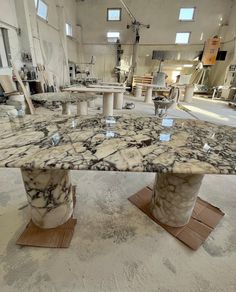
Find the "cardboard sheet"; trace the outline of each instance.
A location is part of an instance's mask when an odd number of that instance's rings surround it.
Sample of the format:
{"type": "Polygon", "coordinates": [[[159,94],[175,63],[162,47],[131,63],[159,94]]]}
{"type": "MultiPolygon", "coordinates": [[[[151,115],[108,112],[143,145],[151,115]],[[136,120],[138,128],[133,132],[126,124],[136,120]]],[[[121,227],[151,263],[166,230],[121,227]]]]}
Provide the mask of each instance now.
{"type": "MultiPolygon", "coordinates": [[[[71,242],[74,233],[74,229],[78,219],[74,219],[71,217],[65,224],[61,225],[56,228],[46,229],[42,229],[37,227],[31,220],[19,238],[16,243],[17,245],[28,246],[42,247],[55,248],[68,248],[71,242]]],[[[76,189],[73,185],[73,202],[74,208],[76,203],[76,189]]]]}
{"type": "Polygon", "coordinates": [[[147,186],[129,198],[129,201],[137,207],[155,222],[164,228],[168,232],[193,250],[197,250],[207,238],[225,214],[221,210],[198,197],[193,211],[192,216],[188,224],[183,227],[170,227],[159,222],[151,213],[149,208],[152,195],[152,186],[147,186]]]}

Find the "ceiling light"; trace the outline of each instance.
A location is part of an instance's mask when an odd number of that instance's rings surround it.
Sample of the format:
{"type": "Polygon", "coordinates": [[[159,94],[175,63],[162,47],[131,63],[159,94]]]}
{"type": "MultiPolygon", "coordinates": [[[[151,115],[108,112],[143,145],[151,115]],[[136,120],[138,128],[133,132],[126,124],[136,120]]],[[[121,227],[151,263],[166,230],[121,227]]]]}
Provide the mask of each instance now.
{"type": "Polygon", "coordinates": [[[177,67],[176,70],[182,70],[182,67],[177,67]]]}
{"type": "Polygon", "coordinates": [[[193,64],[184,64],[183,67],[189,67],[189,68],[193,67],[193,64]]]}

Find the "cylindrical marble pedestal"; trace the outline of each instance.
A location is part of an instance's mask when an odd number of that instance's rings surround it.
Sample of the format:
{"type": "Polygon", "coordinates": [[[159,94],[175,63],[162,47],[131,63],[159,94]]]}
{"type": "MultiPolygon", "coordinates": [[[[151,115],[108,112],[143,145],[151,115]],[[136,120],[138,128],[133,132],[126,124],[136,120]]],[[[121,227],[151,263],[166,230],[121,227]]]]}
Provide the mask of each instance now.
{"type": "Polygon", "coordinates": [[[136,85],[135,93],[135,97],[137,98],[141,98],[142,94],[142,86],[140,85],[136,85]]]}
{"type": "Polygon", "coordinates": [[[27,195],[27,197],[31,210],[32,221],[38,226],[45,229],[50,228],[54,228],[65,223],[72,215],[73,211],[73,206],[72,187],[70,178],[70,174],[68,170],[37,170],[39,169],[31,170],[21,169],[23,179],[27,195]]]}
{"type": "Polygon", "coordinates": [[[194,93],[194,85],[192,84],[188,85],[187,85],[185,90],[184,97],[184,102],[191,103],[192,101],[192,100],[194,93]]]}
{"type": "Polygon", "coordinates": [[[203,177],[203,175],[195,174],[156,174],[155,184],[154,184],[152,201],[151,204],[151,208],[153,216],[158,219],[162,223],[174,227],[180,227],[186,225],[189,221],[196,201],[203,177]]]}
{"type": "Polygon", "coordinates": [[[114,109],[121,110],[123,106],[124,93],[122,92],[118,92],[120,93],[115,93],[114,96],[114,109]]]}
{"type": "Polygon", "coordinates": [[[77,104],[77,115],[81,116],[86,115],[88,115],[88,102],[86,101],[79,101],[77,104]]]}
{"type": "Polygon", "coordinates": [[[95,105],[95,100],[93,99],[94,100],[89,100],[88,102],[88,106],[91,108],[93,108],[97,105],[95,105]]]}
{"type": "Polygon", "coordinates": [[[68,102],[64,103],[62,103],[62,114],[69,115],[70,115],[71,111],[70,113],[70,103],[68,102]]]}
{"type": "Polygon", "coordinates": [[[152,87],[148,87],[146,91],[145,99],[145,103],[152,103],[152,87]]]}
{"type": "Polygon", "coordinates": [[[111,93],[104,93],[103,98],[103,115],[106,116],[113,116],[113,95],[115,94],[111,93]]]}

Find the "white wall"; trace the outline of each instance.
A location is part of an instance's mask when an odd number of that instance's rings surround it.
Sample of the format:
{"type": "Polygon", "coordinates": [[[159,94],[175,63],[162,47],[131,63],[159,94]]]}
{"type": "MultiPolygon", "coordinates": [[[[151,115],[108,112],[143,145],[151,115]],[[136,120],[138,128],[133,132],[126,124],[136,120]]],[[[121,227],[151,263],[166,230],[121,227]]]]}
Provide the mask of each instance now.
{"type": "MultiPolygon", "coordinates": [[[[12,62],[14,62],[18,68],[21,66],[20,55],[20,42],[19,37],[17,33],[18,24],[16,14],[15,1],[13,0],[0,0],[0,26],[8,29],[8,33],[11,52],[12,62]]],[[[0,68],[0,74],[3,75],[8,74],[6,75],[11,75],[12,71],[10,68],[0,68]]]]}
{"type": "Polygon", "coordinates": [[[229,17],[229,19],[227,23],[225,36],[224,41],[224,43],[222,47],[222,50],[226,50],[228,52],[226,60],[224,62],[218,61],[216,65],[214,66],[212,71],[210,75],[210,80],[212,85],[223,85],[225,80],[225,78],[229,65],[234,64],[236,64],[236,1],[233,1],[231,7],[229,17]]]}
{"type": "Polygon", "coordinates": [[[76,0],[44,0],[44,2],[48,4],[48,21],[46,21],[37,16],[35,7],[34,0],[0,0],[0,25],[5,26],[5,22],[8,23],[10,43],[13,62],[18,64],[18,68],[21,64],[21,51],[27,52],[31,53],[34,61],[34,65],[39,64],[45,65],[49,73],[49,79],[52,81],[54,75],[57,81],[57,85],[64,85],[69,79],[68,74],[65,69],[66,62],[69,60],[77,62],[78,58],[77,54],[78,49],[77,38],[77,4],[76,0]],[[72,24],[74,33],[73,38],[65,37],[65,24],[66,20],[72,24]],[[16,30],[10,26],[20,27],[21,31],[20,36],[17,36],[16,30]],[[27,27],[27,18],[28,17],[29,24],[27,27]]]}
{"type": "MultiPolygon", "coordinates": [[[[177,0],[124,0],[138,21],[151,25],[150,29],[143,28],[140,33],[141,37],[139,48],[137,74],[151,73],[157,66],[158,62],[151,60],[152,51],[157,49],[176,50],[184,50],[195,51],[202,50],[206,39],[220,33],[219,28],[220,19],[222,18],[224,22],[229,16],[231,9],[232,0],[177,0]],[[195,21],[191,22],[179,22],[178,17],[180,7],[196,7],[195,21]],[[191,31],[190,45],[186,46],[180,45],[175,45],[175,34],[182,31],[191,31]],[[202,41],[200,38],[202,32],[204,33],[202,41]]],[[[95,69],[97,76],[107,80],[113,79],[112,72],[116,62],[115,45],[111,45],[107,43],[106,34],[109,31],[119,31],[121,36],[121,42],[125,59],[130,63],[132,52],[132,44],[134,40],[134,35],[131,30],[125,27],[131,22],[127,13],[118,0],[86,0],[84,1],[78,1],[78,23],[82,26],[81,30],[83,42],[83,49],[79,53],[84,55],[83,57],[88,61],[94,54],[97,58],[97,62],[95,69]],[[122,8],[122,22],[107,22],[106,18],[107,8],[118,8],[122,8]]]]}

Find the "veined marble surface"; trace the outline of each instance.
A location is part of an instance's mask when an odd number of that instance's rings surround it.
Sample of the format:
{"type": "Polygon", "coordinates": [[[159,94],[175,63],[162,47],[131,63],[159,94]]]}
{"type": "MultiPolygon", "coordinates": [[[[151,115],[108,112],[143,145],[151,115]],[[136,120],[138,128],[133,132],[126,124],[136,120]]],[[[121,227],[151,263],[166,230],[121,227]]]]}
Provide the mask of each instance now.
{"type": "Polygon", "coordinates": [[[46,116],[39,116],[35,115],[16,118],[0,118],[0,167],[10,167],[36,169],[78,169],[91,170],[122,171],[172,173],[194,173],[202,174],[209,173],[236,174],[236,128],[217,125],[210,123],[196,120],[168,119],[159,119],[155,117],[132,117],[128,116],[104,118],[100,117],[46,116]]]}
{"type": "Polygon", "coordinates": [[[31,96],[31,99],[35,101],[53,102],[57,101],[62,103],[66,103],[74,101],[76,102],[79,101],[87,101],[95,99],[96,97],[95,93],[79,93],[61,92],[51,92],[49,93],[44,93],[36,94],[31,96]]]}

